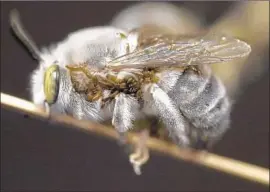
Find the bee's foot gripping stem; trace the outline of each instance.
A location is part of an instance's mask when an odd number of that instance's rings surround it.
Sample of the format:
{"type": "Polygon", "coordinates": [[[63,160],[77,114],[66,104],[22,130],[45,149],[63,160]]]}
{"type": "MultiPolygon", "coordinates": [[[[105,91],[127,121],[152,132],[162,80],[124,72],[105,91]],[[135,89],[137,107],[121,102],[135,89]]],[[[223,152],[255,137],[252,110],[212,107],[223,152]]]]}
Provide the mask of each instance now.
{"type": "Polygon", "coordinates": [[[142,165],[143,165],[148,161],[150,156],[149,157],[149,152],[148,148],[146,144],[146,142],[149,136],[149,134],[148,130],[144,130],[139,133],[139,136],[138,140],[134,146],[134,152],[129,155],[129,160],[133,167],[134,171],[136,174],[137,175],[141,175],[141,169],[142,165]]]}

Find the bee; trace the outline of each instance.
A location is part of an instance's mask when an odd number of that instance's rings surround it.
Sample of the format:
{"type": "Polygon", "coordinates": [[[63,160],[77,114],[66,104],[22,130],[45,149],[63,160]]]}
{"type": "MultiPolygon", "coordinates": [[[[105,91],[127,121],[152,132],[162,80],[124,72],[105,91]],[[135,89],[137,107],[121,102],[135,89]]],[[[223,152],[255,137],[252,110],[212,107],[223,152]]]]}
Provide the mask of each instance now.
{"type": "MultiPolygon", "coordinates": [[[[31,91],[32,99],[35,104],[45,108],[51,113],[61,113],[70,115],[79,120],[84,119],[99,122],[110,121],[119,134],[120,141],[126,144],[126,133],[133,129],[133,124],[135,120],[154,117],[162,122],[169,136],[174,143],[182,147],[191,148],[207,148],[220,139],[229,127],[230,122],[231,102],[221,81],[212,73],[209,64],[222,63],[245,57],[251,52],[251,47],[245,42],[235,38],[217,34],[209,33],[190,35],[180,35],[165,33],[157,26],[144,26],[128,31],[110,26],[95,27],[82,29],[70,34],[62,41],[48,48],[39,49],[21,24],[18,12],[14,10],[10,16],[10,24],[15,33],[39,63],[38,67],[31,73],[31,91]]],[[[141,141],[130,156],[130,161],[133,165],[136,173],[140,174],[140,166],[148,160],[149,156],[145,143],[149,132],[144,130],[141,133],[141,141]]]]}

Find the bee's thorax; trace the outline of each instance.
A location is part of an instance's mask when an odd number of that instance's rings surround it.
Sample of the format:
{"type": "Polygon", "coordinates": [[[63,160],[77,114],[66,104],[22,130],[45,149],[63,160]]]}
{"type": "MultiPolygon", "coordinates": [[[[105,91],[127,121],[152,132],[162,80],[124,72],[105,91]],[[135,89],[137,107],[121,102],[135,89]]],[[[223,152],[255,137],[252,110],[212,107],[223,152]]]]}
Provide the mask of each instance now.
{"type": "Polygon", "coordinates": [[[127,71],[113,72],[115,71],[101,71],[99,72],[95,71],[91,71],[87,65],[78,65],[74,66],[68,65],[67,67],[69,70],[72,84],[75,91],[81,94],[84,94],[87,101],[91,102],[96,101],[100,99],[102,100],[102,106],[109,102],[113,100],[119,93],[124,93],[132,96],[139,100],[142,99],[142,86],[148,84],[157,83],[159,80],[158,76],[156,75],[158,71],[157,69],[146,69],[134,71],[133,72],[127,71]],[[106,90],[110,91],[110,95],[105,97],[103,93],[106,90]]]}

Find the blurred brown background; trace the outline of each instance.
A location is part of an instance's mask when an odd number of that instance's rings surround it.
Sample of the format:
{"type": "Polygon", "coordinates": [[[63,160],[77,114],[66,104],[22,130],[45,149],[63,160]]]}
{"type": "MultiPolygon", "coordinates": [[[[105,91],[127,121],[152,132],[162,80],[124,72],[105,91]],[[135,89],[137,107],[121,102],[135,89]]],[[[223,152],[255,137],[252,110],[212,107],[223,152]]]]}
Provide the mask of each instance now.
{"type": "MultiPolygon", "coordinates": [[[[143,175],[139,177],[134,174],[128,160],[115,141],[108,140],[94,135],[90,135],[58,125],[52,125],[47,122],[26,118],[21,114],[5,109],[1,107],[1,190],[23,190],[27,191],[34,190],[58,190],[115,191],[197,191],[252,190],[269,191],[266,187],[206,168],[175,160],[160,154],[153,153],[149,163],[143,167],[143,175]]],[[[29,100],[29,74],[37,65],[12,36],[9,29],[8,14],[11,9],[17,8],[21,14],[22,20],[26,28],[31,34],[38,45],[45,46],[63,39],[68,33],[84,27],[107,24],[121,10],[129,6],[133,2],[1,2],[1,91],[19,97],[29,100]]],[[[247,85],[239,88],[241,93],[234,106],[231,128],[221,141],[214,148],[215,153],[269,168],[269,74],[268,70],[269,60],[268,51],[264,47],[260,61],[266,67],[257,78],[247,85]]],[[[174,2],[175,5],[188,8],[204,20],[203,25],[208,26],[223,14],[235,6],[235,2],[174,2]]]]}

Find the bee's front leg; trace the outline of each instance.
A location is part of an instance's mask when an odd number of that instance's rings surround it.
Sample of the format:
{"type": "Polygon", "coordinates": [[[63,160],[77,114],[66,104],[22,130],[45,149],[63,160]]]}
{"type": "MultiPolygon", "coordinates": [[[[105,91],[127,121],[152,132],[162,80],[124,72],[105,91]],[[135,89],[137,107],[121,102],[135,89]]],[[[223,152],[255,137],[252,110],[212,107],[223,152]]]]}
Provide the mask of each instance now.
{"type": "Polygon", "coordinates": [[[126,135],[127,131],[131,129],[133,126],[133,122],[136,118],[137,115],[139,111],[139,104],[137,100],[135,98],[128,95],[127,94],[119,93],[115,98],[115,104],[113,114],[112,123],[116,130],[118,131],[120,144],[124,146],[126,148],[128,148],[128,152],[130,155],[129,157],[132,164],[135,172],[136,174],[140,174],[140,167],[148,160],[149,156],[148,150],[145,143],[147,139],[149,134],[146,130],[139,133],[139,139],[136,143],[134,147],[134,150],[131,151],[129,144],[128,144],[126,135]]]}

